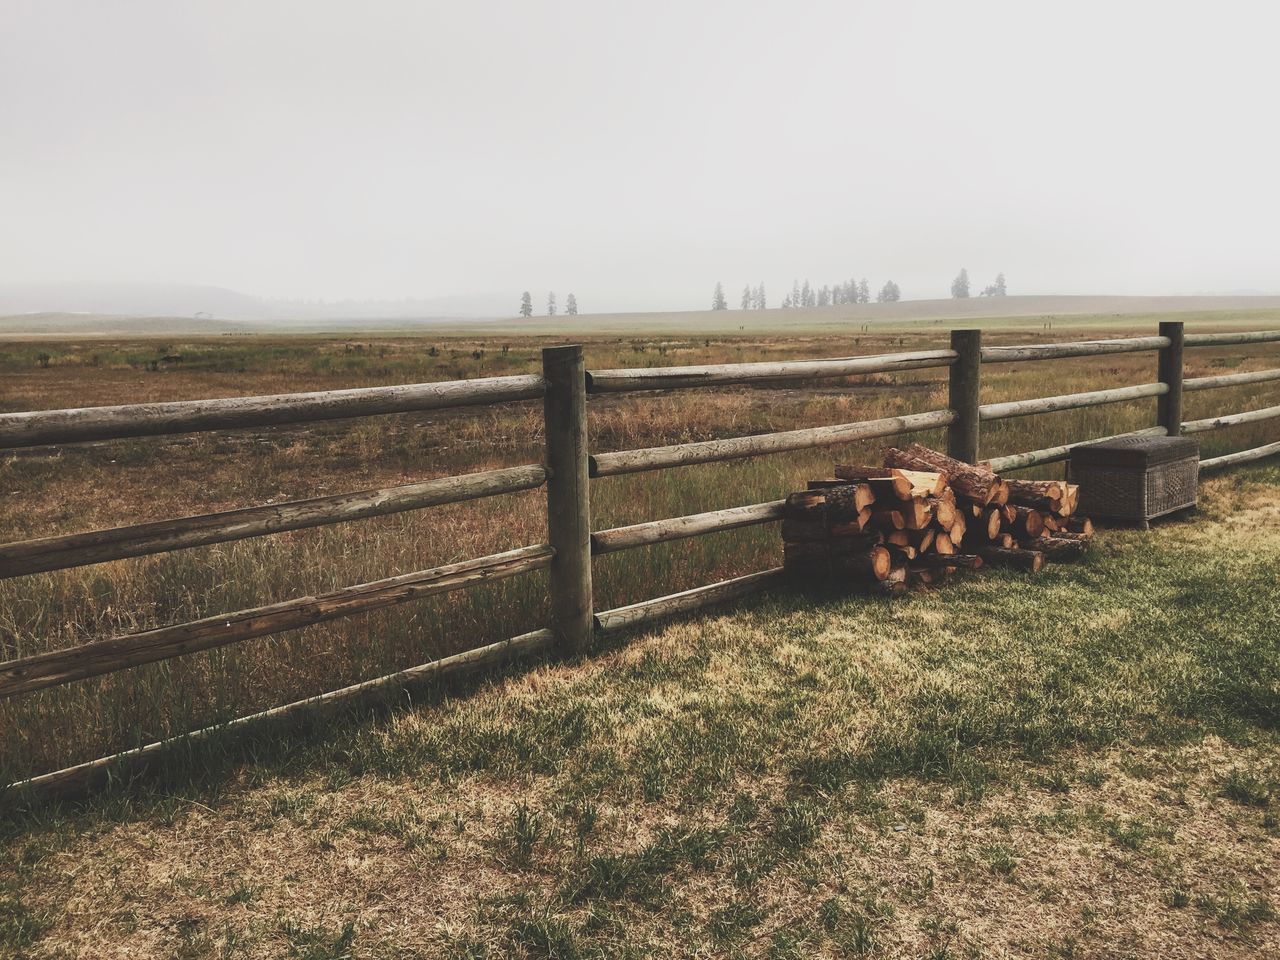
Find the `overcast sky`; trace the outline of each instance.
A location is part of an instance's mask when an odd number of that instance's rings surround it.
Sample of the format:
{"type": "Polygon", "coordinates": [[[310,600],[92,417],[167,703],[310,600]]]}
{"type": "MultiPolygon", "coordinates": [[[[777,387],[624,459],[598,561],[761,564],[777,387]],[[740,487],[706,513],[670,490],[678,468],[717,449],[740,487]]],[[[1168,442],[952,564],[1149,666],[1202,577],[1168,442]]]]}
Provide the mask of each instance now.
{"type": "Polygon", "coordinates": [[[795,277],[823,284],[852,276],[897,280],[906,298],[946,296],[956,270],[967,266],[978,288],[1004,270],[1012,293],[1280,292],[1279,16],[1273,3],[785,2],[429,2],[0,0],[0,282],[106,281],[210,283],[271,297],[336,299],[492,295],[575,291],[585,310],[699,308],[722,279],[735,306],[743,283],[765,281],[774,306],[795,277]]]}

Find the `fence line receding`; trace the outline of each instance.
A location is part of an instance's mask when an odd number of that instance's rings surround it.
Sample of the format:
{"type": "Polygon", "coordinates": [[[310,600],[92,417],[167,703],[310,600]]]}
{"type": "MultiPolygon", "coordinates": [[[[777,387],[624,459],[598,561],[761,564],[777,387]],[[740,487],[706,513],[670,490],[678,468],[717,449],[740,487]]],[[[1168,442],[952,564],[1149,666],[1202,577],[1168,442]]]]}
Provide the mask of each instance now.
{"type": "MultiPolygon", "coordinates": [[[[549,569],[550,621],[546,628],[135,750],[36,777],[17,786],[57,792],[80,789],[129,760],[146,762],[176,742],[209,736],[211,732],[333,707],[425,679],[496,663],[529,650],[586,651],[595,633],[626,628],[755,593],[780,581],[780,569],[766,570],[610,610],[593,609],[592,556],[781,520],[782,500],[751,504],[592,532],[590,524],[590,479],[794,451],[946,427],[949,454],[977,462],[982,422],[1157,397],[1157,424],[1118,436],[1196,433],[1280,417],[1280,406],[1183,422],[1182,393],[1280,380],[1280,369],[1183,379],[1183,349],[1280,342],[1280,331],[1184,335],[1182,322],[1163,322],[1157,336],[984,348],[980,330],[953,330],[950,349],[828,359],[586,371],[580,346],[546,348],[542,374],[281,395],[0,414],[0,450],[19,448],[543,400],[545,462],[361,491],[0,545],[0,578],[15,577],[526,491],[546,487],[548,542],[300,598],[0,662],[0,698],[7,697],[543,569],[549,569]],[[595,454],[587,449],[587,396],[593,394],[795,382],[931,368],[948,369],[948,408],[865,421],[595,454]],[[1067,395],[981,404],[981,365],[1144,352],[1157,351],[1156,381],[1067,395]]],[[[1073,448],[1094,438],[987,460],[999,472],[1067,460],[1073,448]]],[[[1205,471],[1280,454],[1280,441],[1201,461],[1205,471]]]]}

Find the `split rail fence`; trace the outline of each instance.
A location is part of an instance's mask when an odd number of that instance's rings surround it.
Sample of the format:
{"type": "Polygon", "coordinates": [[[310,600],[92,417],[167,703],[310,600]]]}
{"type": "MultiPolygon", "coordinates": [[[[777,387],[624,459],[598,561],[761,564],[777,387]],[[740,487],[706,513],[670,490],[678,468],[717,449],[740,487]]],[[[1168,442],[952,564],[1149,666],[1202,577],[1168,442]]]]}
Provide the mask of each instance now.
{"type": "MultiPolygon", "coordinates": [[[[517,654],[550,649],[578,655],[590,649],[593,636],[748,595],[778,582],[783,570],[775,568],[611,610],[593,609],[592,556],[781,520],[782,499],[592,532],[590,517],[590,479],[806,449],[946,427],[948,454],[976,463],[981,425],[986,421],[1158,397],[1157,424],[1125,435],[1186,435],[1280,416],[1280,406],[1183,423],[1183,393],[1280,380],[1280,369],[1183,379],[1183,349],[1280,342],[1280,331],[1184,335],[1182,322],[1165,322],[1157,336],[984,348],[980,330],[952,330],[949,349],[818,360],[586,371],[580,345],[544,349],[543,374],[282,395],[0,414],[0,449],[321,421],[542,399],[545,419],[545,462],[358,492],[0,545],[0,577],[8,578],[360,519],[546,487],[549,542],[282,602],[0,662],[0,699],[543,569],[549,569],[550,622],[542,629],[180,737],[33,778],[13,787],[50,792],[77,791],[118,769],[151,760],[173,745],[251,724],[342,705],[458,671],[495,664],[517,654]],[[949,369],[948,408],[880,419],[715,440],[594,454],[588,450],[587,396],[598,394],[816,380],[928,368],[949,369]],[[1158,358],[1153,382],[1074,394],[987,404],[980,402],[982,365],[1097,356],[1154,350],[1158,358]]],[[[1092,439],[991,459],[992,469],[1003,472],[1066,460],[1073,448],[1092,439]]],[[[1202,461],[1205,471],[1280,453],[1280,441],[1202,461]]]]}

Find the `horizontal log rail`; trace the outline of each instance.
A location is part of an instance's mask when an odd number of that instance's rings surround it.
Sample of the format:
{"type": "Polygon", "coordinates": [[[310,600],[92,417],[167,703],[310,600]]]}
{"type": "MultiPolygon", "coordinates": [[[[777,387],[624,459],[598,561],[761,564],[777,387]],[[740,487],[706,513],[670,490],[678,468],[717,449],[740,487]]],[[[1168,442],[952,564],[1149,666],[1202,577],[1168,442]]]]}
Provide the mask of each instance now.
{"type": "Polygon", "coordinates": [[[497,667],[516,658],[546,651],[552,647],[556,636],[548,629],[541,629],[315,696],[296,701],[170,738],[0,787],[0,794],[66,798],[77,796],[111,779],[137,776],[174,750],[269,724],[313,719],[370,702],[385,701],[391,694],[480,669],[497,667]]]}
{"type": "Polygon", "coordinates": [[[1233,465],[1251,462],[1280,454],[1280,441],[1261,446],[1200,461],[1200,470],[1205,471],[1211,471],[1233,465]]]}
{"type": "Polygon", "coordinates": [[[1272,342],[1280,342],[1280,330],[1207,334],[1186,334],[1184,338],[1184,347],[1203,347],[1250,344],[1272,342]]]}
{"type": "Polygon", "coordinates": [[[600,454],[591,457],[591,476],[598,477],[648,471],[833,445],[867,439],[897,435],[945,426],[955,420],[955,413],[949,409],[860,422],[673,445],[600,454]]]}
{"type": "Polygon", "coordinates": [[[1231,387],[1276,380],[1280,380],[1280,368],[1207,377],[1184,379],[1183,384],[1183,391],[1190,391],[1231,387]]]}
{"type": "Polygon", "coordinates": [[[1129,437],[1164,436],[1169,432],[1165,427],[1157,426],[1118,434],[1106,437],[1094,438],[1023,453],[992,458],[986,462],[992,471],[999,473],[1028,468],[1035,466],[1067,460],[1075,448],[1090,444],[1129,437]]]}
{"type": "Polygon", "coordinates": [[[435,594],[508,577],[548,566],[554,553],[548,545],[537,545],[354,586],[312,597],[305,597],[113,638],[105,639],[0,663],[0,699],[15,695],[220,646],[396,605],[435,594]]]}
{"type": "Polygon", "coordinates": [[[591,542],[593,554],[599,555],[718,532],[759,525],[782,519],[785,500],[777,500],[751,505],[724,509],[614,528],[594,533],[591,542]]]}
{"type": "Polygon", "coordinates": [[[1038,344],[983,347],[981,351],[982,363],[995,363],[1085,357],[1157,350],[1170,346],[1170,338],[1162,336],[1145,337],[1038,344]]]}
{"type": "Polygon", "coordinates": [[[712,605],[736,600],[780,584],[784,578],[784,569],[779,567],[653,599],[596,613],[596,629],[606,632],[634,628],[712,605]]]}
{"type": "Polygon", "coordinates": [[[979,418],[986,421],[1122,402],[1162,395],[1170,391],[1167,383],[1150,383],[1140,385],[1050,397],[986,404],[979,406],[979,418]]]}
{"type": "Polygon", "coordinates": [[[542,398],[545,394],[545,381],[539,376],[527,375],[264,396],[227,398],[0,414],[0,449],[308,422],[397,413],[425,411],[542,398]]]}
{"type": "Polygon", "coordinates": [[[540,465],[528,465],[382,488],[88,532],[23,541],[0,545],[0,579],[279,533],[533,489],[545,483],[548,472],[540,465]]]}
{"type": "Polygon", "coordinates": [[[649,390],[712,387],[755,382],[787,381],[805,379],[835,378],[860,374],[901,371],[948,366],[955,362],[956,354],[954,350],[935,350],[802,361],[753,362],[728,364],[597,370],[587,372],[588,390],[593,393],[627,392],[649,390]]]}
{"type": "Polygon", "coordinates": [[[1181,429],[1184,434],[1203,432],[1280,417],[1280,406],[1271,407],[1182,423],[1181,429]]]}

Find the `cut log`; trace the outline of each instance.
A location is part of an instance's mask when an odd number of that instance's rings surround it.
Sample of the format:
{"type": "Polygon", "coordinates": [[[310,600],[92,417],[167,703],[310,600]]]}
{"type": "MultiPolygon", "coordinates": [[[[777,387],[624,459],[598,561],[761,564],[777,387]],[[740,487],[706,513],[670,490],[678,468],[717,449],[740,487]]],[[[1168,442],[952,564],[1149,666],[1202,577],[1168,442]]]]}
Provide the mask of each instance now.
{"type": "Polygon", "coordinates": [[[909,545],[886,545],[892,558],[895,563],[904,563],[915,559],[918,554],[916,548],[908,544],[909,545]]]}
{"type": "Polygon", "coordinates": [[[908,533],[909,541],[916,549],[919,554],[931,548],[938,531],[933,528],[926,528],[925,530],[919,531],[912,531],[908,533]]]}
{"type": "Polygon", "coordinates": [[[902,499],[925,496],[935,496],[947,487],[947,478],[938,472],[855,465],[836,465],[834,472],[838,478],[865,482],[874,489],[877,495],[893,496],[902,499]]]}
{"type": "Polygon", "coordinates": [[[978,554],[989,564],[1009,566],[1032,572],[1040,570],[1044,561],[1044,553],[1034,550],[988,546],[979,548],[978,554]]]}
{"type": "Polygon", "coordinates": [[[897,510],[882,509],[873,511],[870,520],[870,526],[877,529],[888,530],[894,529],[900,530],[905,528],[905,520],[903,514],[897,510]]]}
{"type": "Polygon", "coordinates": [[[1095,531],[1092,522],[1089,518],[1072,516],[1067,519],[1066,525],[1066,529],[1071,532],[1081,534],[1087,537],[1092,537],[1095,531]]]}
{"type": "Polygon", "coordinates": [[[912,534],[907,531],[895,529],[884,533],[884,542],[889,545],[905,546],[909,545],[918,546],[917,544],[913,543],[912,534]]]}
{"type": "Polygon", "coordinates": [[[1008,533],[1003,533],[994,541],[994,545],[1007,549],[1011,549],[1016,547],[1016,541],[1012,534],[1008,533]]]}
{"type": "Polygon", "coordinates": [[[877,532],[869,531],[855,536],[813,541],[794,541],[784,542],[784,557],[787,563],[817,561],[832,557],[844,556],[867,551],[872,547],[881,545],[883,537],[877,532]]]}
{"type": "Polygon", "coordinates": [[[1056,481],[1022,480],[1007,480],[1010,492],[1009,502],[1029,506],[1037,506],[1037,504],[1027,501],[1061,499],[1064,493],[1064,485],[1056,481]]]}
{"type": "Polygon", "coordinates": [[[793,579],[804,585],[813,585],[815,581],[840,582],[848,583],[883,579],[890,571],[892,563],[888,550],[882,546],[873,546],[854,553],[839,555],[830,555],[824,558],[785,558],[784,568],[793,579]]]}
{"type": "Polygon", "coordinates": [[[983,518],[983,530],[987,540],[992,541],[996,540],[999,536],[1003,525],[1003,518],[999,508],[989,508],[986,512],[983,518]]]}
{"type": "Polygon", "coordinates": [[[875,494],[868,486],[861,484],[851,484],[843,482],[833,485],[814,489],[810,482],[811,489],[789,495],[786,501],[785,515],[798,519],[816,518],[822,516],[838,517],[845,519],[855,516],[875,502],[875,494]]]}
{"type": "Polygon", "coordinates": [[[899,565],[891,568],[885,577],[873,583],[871,592],[885,595],[899,595],[907,589],[908,571],[906,565],[899,565]]]}
{"type": "Polygon", "coordinates": [[[947,533],[939,531],[936,535],[932,545],[934,553],[946,555],[952,555],[958,552],[956,547],[947,533]]]}
{"type": "Polygon", "coordinates": [[[983,562],[981,555],[955,554],[946,555],[937,553],[931,553],[917,557],[916,564],[921,567],[940,568],[948,567],[952,568],[977,569],[982,566],[983,562]]]}
{"type": "Polygon", "coordinates": [[[1035,541],[1036,550],[1043,552],[1047,560],[1055,562],[1069,562],[1079,559],[1084,553],[1087,547],[1087,543],[1084,539],[1074,538],[1043,537],[1035,541]]]}
{"type": "Polygon", "coordinates": [[[958,495],[977,501],[985,505],[997,500],[1003,494],[1007,496],[999,477],[992,472],[957,460],[918,444],[911,444],[905,449],[890,447],[885,454],[885,466],[916,470],[932,470],[946,475],[947,480],[958,495]]]}
{"type": "Polygon", "coordinates": [[[958,544],[965,538],[967,532],[968,526],[967,522],[962,514],[957,514],[954,519],[953,523],[947,532],[952,542],[958,544]]]}
{"type": "Polygon", "coordinates": [[[933,514],[940,526],[945,529],[949,529],[957,516],[962,514],[957,509],[954,502],[940,497],[931,497],[928,501],[933,510],[933,514]]]}
{"type": "Polygon", "coordinates": [[[912,566],[908,568],[908,582],[909,586],[927,586],[935,582],[935,571],[931,569],[917,566],[912,566]]]}
{"type": "Polygon", "coordinates": [[[925,528],[932,522],[934,514],[932,507],[926,498],[920,497],[900,503],[897,509],[903,516],[905,529],[914,530],[920,530],[925,528]]]}
{"type": "Polygon", "coordinates": [[[1036,538],[1044,532],[1044,517],[1040,512],[1029,507],[1015,506],[1014,511],[1015,515],[1011,525],[1017,535],[1028,538],[1036,538]]]}
{"type": "Polygon", "coordinates": [[[830,538],[855,536],[863,532],[867,527],[871,517],[871,508],[864,508],[862,513],[848,520],[816,519],[807,520],[784,518],[782,522],[782,536],[785,541],[820,541],[830,538]]]}

